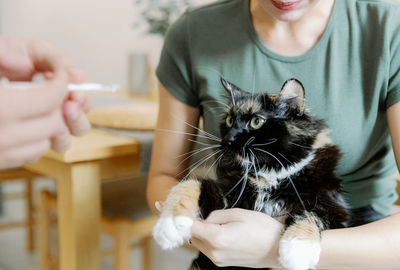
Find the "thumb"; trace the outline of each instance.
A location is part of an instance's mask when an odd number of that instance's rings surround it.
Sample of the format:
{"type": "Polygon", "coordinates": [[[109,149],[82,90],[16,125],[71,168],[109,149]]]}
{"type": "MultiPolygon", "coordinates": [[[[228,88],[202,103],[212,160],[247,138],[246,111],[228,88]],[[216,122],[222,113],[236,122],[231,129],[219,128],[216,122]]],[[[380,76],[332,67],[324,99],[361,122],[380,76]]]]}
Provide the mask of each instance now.
{"type": "Polygon", "coordinates": [[[221,226],[219,224],[209,223],[203,220],[195,220],[191,228],[192,236],[192,237],[200,239],[206,239],[211,238],[219,231],[221,226]]]}
{"type": "Polygon", "coordinates": [[[206,220],[209,223],[219,224],[223,224],[240,221],[244,220],[248,214],[248,210],[241,209],[237,208],[230,208],[232,209],[221,210],[217,210],[210,213],[206,220]]]}

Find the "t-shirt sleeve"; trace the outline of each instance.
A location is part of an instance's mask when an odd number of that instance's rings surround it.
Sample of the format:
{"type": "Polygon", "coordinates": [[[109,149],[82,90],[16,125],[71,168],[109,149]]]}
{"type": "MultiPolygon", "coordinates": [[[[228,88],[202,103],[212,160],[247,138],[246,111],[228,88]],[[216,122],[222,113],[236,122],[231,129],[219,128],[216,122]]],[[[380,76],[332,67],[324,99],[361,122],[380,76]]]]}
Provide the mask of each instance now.
{"type": "Polygon", "coordinates": [[[164,44],[156,71],[156,74],[161,84],[176,98],[189,106],[196,107],[200,104],[193,77],[191,63],[188,24],[188,13],[186,13],[174,23],[171,25],[166,35],[164,44]]]}
{"type": "Polygon", "coordinates": [[[390,56],[389,77],[388,90],[386,100],[386,108],[388,108],[396,103],[400,102],[400,17],[398,16],[400,13],[400,5],[396,4],[393,9],[391,15],[392,15],[389,32],[391,38],[389,46],[390,46],[390,56]]]}

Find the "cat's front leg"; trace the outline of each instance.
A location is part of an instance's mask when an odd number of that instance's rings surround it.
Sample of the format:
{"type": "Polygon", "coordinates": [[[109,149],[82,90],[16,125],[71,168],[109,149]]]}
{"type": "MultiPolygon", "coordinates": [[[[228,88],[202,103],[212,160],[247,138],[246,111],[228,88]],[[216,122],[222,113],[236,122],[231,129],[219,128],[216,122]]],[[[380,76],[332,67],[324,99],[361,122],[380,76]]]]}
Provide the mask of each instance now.
{"type": "Polygon", "coordinates": [[[171,191],[167,199],[163,204],[161,216],[153,229],[153,235],[156,242],[160,245],[162,249],[171,249],[179,247],[189,240],[191,236],[191,228],[193,221],[198,215],[199,211],[199,207],[198,203],[201,190],[201,182],[195,179],[189,179],[181,182],[170,190],[171,191]]]}
{"type": "Polygon", "coordinates": [[[280,241],[279,252],[279,261],[285,269],[294,270],[300,270],[315,269],[320,257],[321,247],[320,241],[321,239],[321,232],[324,228],[322,220],[314,214],[306,211],[303,215],[294,216],[292,220],[283,233],[280,241]]]}

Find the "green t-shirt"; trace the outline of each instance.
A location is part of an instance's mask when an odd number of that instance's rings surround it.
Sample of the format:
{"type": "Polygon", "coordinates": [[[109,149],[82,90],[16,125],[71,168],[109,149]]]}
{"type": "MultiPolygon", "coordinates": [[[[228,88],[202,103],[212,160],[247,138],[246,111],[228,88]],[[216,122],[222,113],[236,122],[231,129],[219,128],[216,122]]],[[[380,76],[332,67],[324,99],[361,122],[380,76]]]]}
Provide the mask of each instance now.
{"type": "Polygon", "coordinates": [[[157,70],[157,75],[160,81],[172,95],[184,103],[201,109],[204,119],[204,130],[218,135],[219,117],[223,106],[218,102],[225,102],[223,98],[225,91],[220,82],[221,76],[245,90],[259,92],[278,93],[285,79],[294,77],[300,80],[305,87],[307,105],[313,114],[325,120],[331,131],[330,136],[344,154],[337,170],[344,182],[345,196],[351,207],[356,208],[371,205],[378,211],[389,215],[391,206],[396,199],[394,173],[395,165],[386,118],[386,109],[400,100],[400,5],[395,2],[366,0],[336,0],[329,22],[323,35],[316,46],[303,55],[292,57],[282,56],[271,51],[259,40],[252,23],[249,8],[249,0],[227,0],[218,2],[186,12],[169,30],[157,70]]]}

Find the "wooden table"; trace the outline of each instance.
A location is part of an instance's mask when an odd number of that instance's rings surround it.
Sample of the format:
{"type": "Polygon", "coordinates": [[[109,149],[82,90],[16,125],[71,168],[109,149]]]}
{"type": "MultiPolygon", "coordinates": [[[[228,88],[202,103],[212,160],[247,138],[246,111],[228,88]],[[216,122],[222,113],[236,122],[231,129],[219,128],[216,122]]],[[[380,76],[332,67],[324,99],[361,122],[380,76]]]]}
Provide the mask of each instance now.
{"type": "Polygon", "coordinates": [[[100,180],[106,178],[113,178],[131,175],[139,168],[140,160],[140,145],[137,140],[123,137],[95,130],[91,130],[85,137],[73,138],[70,150],[63,154],[59,154],[52,151],[49,152],[35,164],[23,166],[27,169],[45,175],[53,177],[57,180],[59,233],[59,248],[60,270],[100,270],[100,217],[101,213],[100,190],[100,180]]]}

